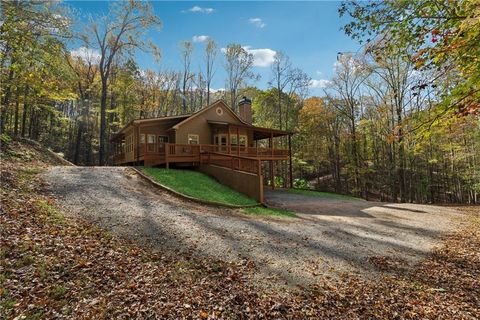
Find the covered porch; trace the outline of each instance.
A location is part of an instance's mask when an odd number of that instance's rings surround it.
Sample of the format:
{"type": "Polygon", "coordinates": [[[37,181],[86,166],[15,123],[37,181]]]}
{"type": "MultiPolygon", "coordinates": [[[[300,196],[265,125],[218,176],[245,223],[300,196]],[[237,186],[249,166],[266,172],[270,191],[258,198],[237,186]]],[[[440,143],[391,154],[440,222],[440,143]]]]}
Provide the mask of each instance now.
{"type": "Polygon", "coordinates": [[[281,161],[288,161],[288,177],[283,177],[292,184],[291,155],[291,132],[252,126],[208,121],[211,132],[211,144],[200,144],[193,139],[187,144],[165,142],[164,136],[153,137],[145,136],[141,129],[137,127],[134,135],[128,136],[120,134],[112,138],[112,161],[114,165],[131,165],[142,164],[146,166],[166,165],[167,169],[170,165],[181,163],[194,166],[205,164],[210,164],[258,175],[267,174],[270,181],[272,181],[275,173],[275,163],[281,161]],[[288,137],[288,148],[280,148],[280,137],[288,137]],[[262,171],[262,167],[268,167],[268,172],[262,171]]]}

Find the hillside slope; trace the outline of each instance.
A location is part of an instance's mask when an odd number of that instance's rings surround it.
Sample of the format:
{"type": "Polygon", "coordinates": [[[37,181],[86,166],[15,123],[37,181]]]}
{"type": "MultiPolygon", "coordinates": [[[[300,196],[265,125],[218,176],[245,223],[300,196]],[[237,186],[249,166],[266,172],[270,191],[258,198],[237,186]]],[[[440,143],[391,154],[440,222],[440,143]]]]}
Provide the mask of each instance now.
{"type": "Polygon", "coordinates": [[[39,143],[30,139],[18,138],[12,138],[5,135],[0,135],[0,144],[1,160],[7,160],[11,163],[19,162],[24,163],[28,163],[30,162],[34,165],[40,165],[44,166],[53,165],[57,165],[72,166],[73,164],[39,143]]]}

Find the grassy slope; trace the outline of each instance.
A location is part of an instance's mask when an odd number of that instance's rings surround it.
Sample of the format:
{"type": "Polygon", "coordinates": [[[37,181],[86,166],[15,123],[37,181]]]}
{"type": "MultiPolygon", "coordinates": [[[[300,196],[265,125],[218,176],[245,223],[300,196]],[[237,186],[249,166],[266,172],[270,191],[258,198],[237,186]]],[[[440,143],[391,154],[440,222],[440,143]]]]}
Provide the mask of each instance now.
{"type": "Polygon", "coordinates": [[[326,192],[322,192],[310,190],[296,189],[288,189],[287,192],[297,194],[309,196],[319,197],[327,199],[342,200],[355,200],[364,201],[363,199],[345,195],[333,193],[326,192]]]}
{"type": "Polygon", "coordinates": [[[279,216],[290,217],[294,217],[296,216],[295,212],[289,210],[285,210],[273,208],[257,207],[254,207],[250,208],[246,208],[242,209],[243,212],[247,214],[253,215],[266,216],[279,216]]]}
{"type": "Polygon", "coordinates": [[[257,203],[254,199],[250,198],[219,183],[205,174],[199,172],[187,170],[162,169],[158,168],[148,168],[146,167],[141,169],[156,181],[178,192],[198,199],[217,202],[232,205],[252,205],[257,203]]]}

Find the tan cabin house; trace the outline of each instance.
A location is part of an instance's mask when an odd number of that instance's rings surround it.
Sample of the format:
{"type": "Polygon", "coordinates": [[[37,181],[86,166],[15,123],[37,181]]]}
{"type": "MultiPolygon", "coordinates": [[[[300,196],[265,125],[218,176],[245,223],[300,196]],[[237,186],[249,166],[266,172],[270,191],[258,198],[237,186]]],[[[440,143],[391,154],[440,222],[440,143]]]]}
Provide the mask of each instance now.
{"type": "Polygon", "coordinates": [[[260,127],[252,125],[251,101],[245,97],[238,104],[239,116],[221,100],[217,101],[193,114],[133,120],[113,136],[111,140],[114,152],[112,160],[114,165],[134,165],[175,167],[184,166],[191,166],[211,176],[220,182],[227,185],[236,190],[263,202],[263,171],[268,172],[270,181],[274,175],[276,161],[289,161],[289,180],[292,184],[290,132],[260,127]],[[288,137],[288,149],[275,148],[277,137],[288,137]]]}

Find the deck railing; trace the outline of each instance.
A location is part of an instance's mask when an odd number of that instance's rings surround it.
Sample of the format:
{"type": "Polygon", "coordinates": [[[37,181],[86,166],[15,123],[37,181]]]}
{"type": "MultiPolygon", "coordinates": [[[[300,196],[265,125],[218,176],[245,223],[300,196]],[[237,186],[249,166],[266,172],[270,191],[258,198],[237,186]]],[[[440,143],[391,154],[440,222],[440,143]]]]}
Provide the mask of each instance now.
{"type": "Polygon", "coordinates": [[[255,174],[261,174],[261,165],[260,160],[248,157],[222,153],[218,152],[208,152],[201,155],[201,163],[209,164],[244,172],[255,174]]]}
{"type": "Polygon", "coordinates": [[[214,152],[232,155],[240,155],[249,157],[266,156],[288,156],[289,152],[288,149],[266,148],[260,147],[233,146],[200,144],[196,145],[186,144],[160,143],[147,143],[145,144],[141,144],[139,148],[139,155],[142,156],[146,154],[158,154],[162,155],[164,154],[180,156],[193,156],[202,153],[214,152]]]}
{"type": "MultiPolygon", "coordinates": [[[[206,158],[202,155],[214,154],[217,156],[209,160],[215,161],[217,165],[221,165],[225,167],[233,167],[240,170],[250,172],[255,172],[256,162],[249,163],[246,159],[249,158],[255,160],[260,157],[264,158],[285,159],[289,154],[288,149],[282,149],[258,147],[236,146],[201,144],[196,145],[188,144],[160,143],[144,143],[139,145],[135,151],[139,153],[134,158],[144,158],[155,159],[157,158],[166,163],[181,162],[201,162],[206,158]],[[234,157],[220,157],[220,155],[229,156],[236,156],[234,157]]],[[[112,156],[113,163],[120,164],[125,162],[125,153],[120,153],[112,156]]]]}

